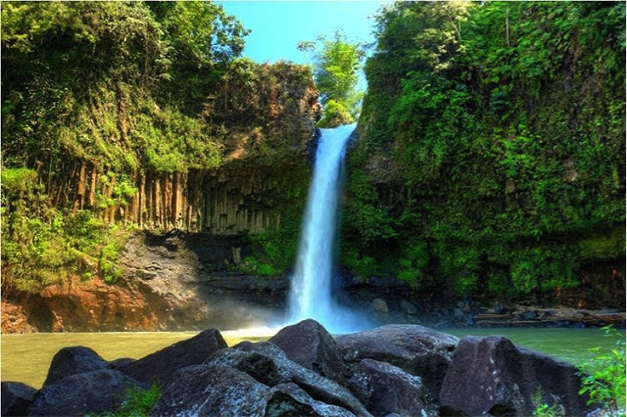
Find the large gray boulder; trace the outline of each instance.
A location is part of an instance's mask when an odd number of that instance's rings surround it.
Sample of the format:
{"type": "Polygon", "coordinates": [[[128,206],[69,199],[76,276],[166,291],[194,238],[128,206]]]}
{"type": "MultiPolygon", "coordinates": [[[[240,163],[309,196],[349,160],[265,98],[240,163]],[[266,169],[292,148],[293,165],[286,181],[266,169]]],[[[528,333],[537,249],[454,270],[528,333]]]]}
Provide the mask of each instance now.
{"type": "Polygon", "coordinates": [[[396,324],[383,326],[370,330],[341,336],[336,339],[338,345],[342,351],[345,362],[351,363],[355,366],[366,358],[388,363],[399,367],[412,375],[420,376],[432,399],[436,400],[446,373],[450,364],[453,353],[459,341],[457,337],[439,332],[420,325],[396,324]]]}
{"type": "Polygon", "coordinates": [[[12,382],[8,381],[1,383],[1,391],[0,395],[1,401],[1,416],[22,416],[26,415],[26,411],[32,402],[37,391],[36,389],[20,382],[12,382]]]}
{"type": "Polygon", "coordinates": [[[533,397],[538,390],[543,394],[545,403],[552,404],[556,397],[568,417],[583,416],[587,414],[586,398],[578,394],[581,384],[577,368],[572,365],[525,348],[518,348],[507,338],[498,336],[482,337],[469,337],[462,339],[456,351],[440,393],[441,414],[447,416],[473,416],[480,415],[507,416],[532,416],[535,409],[533,397]]]}
{"type": "Polygon", "coordinates": [[[374,416],[420,416],[427,415],[424,396],[425,391],[420,377],[411,375],[399,368],[390,364],[369,359],[364,359],[360,363],[349,382],[349,388],[374,416]]]}
{"type": "Polygon", "coordinates": [[[294,384],[280,384],[273,388],[268,387],[246,374],[228,366],[216,365],[197,365],[177,370],[169,385],[165,389],[159,402],[151,415],[168,417],[173,415],[206,417],[223,416],[272,417],[305,416],[327,417],[325,416],[350,417],[355,415],[342,408],[330,405],[314,400],[294,384]]]}
{"type": "Polygon", "coordinates": [[[174,344],[138,360],[118,367],[121,372],[139,381],[150,384],[153,383],[166,384],[175,371],[184,367],[201,364],[210,356],[217,351],[228,346],[219,332],[213,329],[208,329],[189,339],[174,344]]]}
{"type": "Polygon", "coordinates": [[[280,347],[285,353],[289,359],[325,377],[341,383],[345,382],[344,371],[345,366],[340,349],[330,333],[319,323],[311,319],[307,319],[294,325],[283,328],[273,337],[269,341],[280,347]]]}
{"type": "Polygon", "coordinates": [[[250,376],[259,382],[270,387],[286,382],[290,380],[289,376],[283,372],[280,372],[274,360],[270,357],[262,353],[246,351],[235,349],[224,349],[217,352],[208,359],[205,364],[227,366],[233,368],[250,376]]]}
{"type": "Polygon", "coordinates": [[[324,402],[315,400],[302,389],[293,383],[283,383],[272,388],[273,396],[268,402],[266,408],[266,416],[291,416],[301,416],[305,415],[343,417],[352,417],[356,415],[339,406],[324,403],[324,402]],[[298,407],[301,409],[287,407],[285,402],[273,401],[274,398],[281,399],[284,395],[288,395],[300,403],[311,407],[313,414],[306,414],[304,407],[298,407]]]}
{"type": "Polygon", "coordinates": [[[265,412],[266,396],[270,389],[244,373],[229,367],[216,365],[195,365],[180,369],[175,373],[169,383],[164,389],[160,400],[152,413],[153,416],[162,416],[167,417],[176,415],[201,417],[206,416],[263,416],[265,412]]]}
{"type": "Polygon", "coordinates": [[[69,376],[54,384],[45,386],[35,395],[33,403],[29,406],[27,416],[69,416],[91,414],[98,414],[119,409],[124,399],[125,392],[129,389],[136,386],[147,388],[136,381],[116,370],[100,370],[96,371],[69,376]]]}
{"type": "Polygon", "coordinates": [[[218,352],[208,359],[207,364],[218,366],[228,366],[248,374],[259,382],[263,381],[271,386],[282,384],[293,383],[313,399],[331,405],[339,406],[358,416],[369,416],[370,414],[354,395],[346,388],[288,359],[285,353],[277,346],[269,342],[252,343],[248,342],[243,342],[233,347],[218,352]],[[261,360],[258,356],[264,356],[272,362],[272,366],[265,360],[261,360]],[[260,369],[268,370],[267,375],[261,375],[260,369]],[[254,365],[248,361],[254,361],[254,365]]]}
{"type": "Polygon", "coordinates": [[[73,375],[106,369],[109,363],[98,355],[95,351],[90,348],[81,346],[75,347],[66,347],[61,349],[54,355],[45,381],[43,385],[45,386],[54,384],[66,377],[73,375]]]}

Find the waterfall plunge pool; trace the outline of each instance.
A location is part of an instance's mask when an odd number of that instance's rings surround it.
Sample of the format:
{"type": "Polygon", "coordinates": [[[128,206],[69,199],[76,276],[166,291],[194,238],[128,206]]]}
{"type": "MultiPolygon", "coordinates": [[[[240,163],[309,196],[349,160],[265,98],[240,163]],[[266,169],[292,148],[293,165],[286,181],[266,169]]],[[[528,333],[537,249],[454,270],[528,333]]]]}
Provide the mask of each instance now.
{"type": "MultiPolygon", "coordinates": [[[[112,360],[124,357],[140,358],[182,340],[193,337],[198,332],[121,332],[117,333],[58,333],[2,334],[1,339],[1,381],[16,381],[25,383],[39,389],[44,381],[53,356],[60,348],[72,346],[87,346],[94,350],[106,360],[112,360]]],[[[602,330],[590,328],[582,329],[556,328],[506,328],[500,329],[452,329],[442,331],[461,337],[468,335],[478,336],[501,335],[508,337],[517,345],[533,349],[574,364],[578,364],[594,356],[588,349],[599,346],[609,348],[614,346],[615,338],[605,337],[602,330]]],[[[273,335],[271,329],[253,329],[255,330],[225,331],[221,333],[230,347],[244,340],[257,341],[266,340],[273,335]]],[[[619,334],[625,339],[625,331],[620,329],[619,334]]]]}

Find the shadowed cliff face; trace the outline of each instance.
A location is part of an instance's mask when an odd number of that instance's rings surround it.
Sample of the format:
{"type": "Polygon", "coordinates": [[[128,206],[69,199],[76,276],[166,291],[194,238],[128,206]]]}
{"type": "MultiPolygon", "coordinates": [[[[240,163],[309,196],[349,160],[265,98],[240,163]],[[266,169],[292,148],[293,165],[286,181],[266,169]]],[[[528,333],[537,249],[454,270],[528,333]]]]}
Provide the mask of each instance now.
{"type": "Polygon", "coordinates": [[[225,330],[266,325],[281,313],[288,284],[287,277],[260,277],[239,272],[235,265],[235,258],[248,256],[251,250],[250,243],[238,236],[217,236],[206,233],[173,232],[157,235],[139,231],[129,240],[118,262],[123,274],[113,286],[96,277],[86,281],[76,279],[48,286],[40,293],[3,301],[2,331],[6,333],[120,331],[184,331],[199,330],[211,327],[225,330]]]}

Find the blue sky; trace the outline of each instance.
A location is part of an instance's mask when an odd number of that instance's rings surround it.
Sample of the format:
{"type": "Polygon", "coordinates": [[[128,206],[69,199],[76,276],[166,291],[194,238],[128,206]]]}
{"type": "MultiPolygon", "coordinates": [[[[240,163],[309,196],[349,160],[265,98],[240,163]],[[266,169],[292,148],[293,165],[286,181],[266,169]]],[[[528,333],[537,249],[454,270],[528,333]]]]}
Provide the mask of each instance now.
{"type": "Polygon", "coordinates": [[[307,40],[315,41],[318,35],[332,35],[335,29],[343,29],[349,40],[367,43],[373,42],[374,20],[371,18],[385,1],[300,1],[217,1],[216,3],[223,6],[227,14],[235,15],[247,29],[251,29],[252,33],[247,36],[244,55],[259,63],[286,60],[303,64],[311,63],[311,56],[296,49],[298,41],[307,40]]]}

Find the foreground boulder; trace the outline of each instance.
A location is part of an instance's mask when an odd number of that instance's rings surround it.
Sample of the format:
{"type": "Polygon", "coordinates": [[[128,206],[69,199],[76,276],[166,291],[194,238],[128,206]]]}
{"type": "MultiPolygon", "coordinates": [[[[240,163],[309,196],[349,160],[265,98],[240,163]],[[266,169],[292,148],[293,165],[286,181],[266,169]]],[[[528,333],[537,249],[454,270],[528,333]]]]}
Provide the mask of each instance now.
{"type": "Polygon", "coordinates": [[[345,365],[342,358],[342,354],[337,344],[329,332],[319,323],[311,319],[307,319],[294,325],[285,327],[281,330],[273,337],[268,341],[280,347],[285,353],[290,360],[325,377],[341,383],[345,381],[344,372],[345,365]]]}
{"type": "Polygon", "coordinates": [[[324,402],[315,400],[301,388],[293,383],[280,384],[272,388],[273,394],[266,407],[266,416],[305,416],[309,415],[315,416],[354,417],[354,414],[342,407],[325,403],[324,402]],[[314,411],[308,415],[308,409],[297,404],[298,408],[294,407],[288,407],[285,401],[276,401],[282,399],[284,395],[288,395],[300,403],[310,407],[314,411]]]}
{"type": "Polygon", "coordinates": [[[100,370],[96,371],[69,376],[54,384],[45,386],[35,395],[33,403],[29,406],[27,416],[64,416],[83,415],[91,413],[96,414],[119,409],[123,401],[125,392],[133,387],[142,385],[136,381],[116,370],[100,370]]]}
{"type": "Polygon", "coordinates": [[[175,374],[169,384],[165,387],[160,401],[152,412],[153,416],[193,415],[198,417],[209,416],[264,416],[265,398],[269,389],[246,374],[229,367],[217,365],[196,365],[181,369],[175,374]]]}
{"type": "Polygon", "coordinates": [[[420,376],[431,397],[436,400],[449,365],[454,351],[459,341],[457,337],[435,331],[429,328],[417,325],[387,325],[375,329],[341,336],[336,341],[342,351],[345,362],[356,365],[364,359],[368,358],[398,366],[410,374],[420,376]]]}
{"type": "Polygon", "coordinates": [[[2,382],[0,395],[1,401],[1,416],[25,416],[28,408],[33,401],[34,397],[37,392],[37,390],[25,384],[18,382],[2,382]]]}
{"type": "Polygon", "coordinates": [[[45,381],[43,385],[45,386],[54,384],[66,377],[73,375],[107,369],[108,363],[93,350],[88,347],[78,346],[76,347],[68,347],[60,349],[53,358],[45,381]]]}
{"type": "Polygon", "coordinates": [[[233,347],[217,352],[206,362],[210,365],[229,366],[243,372],[250,372],[250,376],[259,382],[263,381],[270,386],[281,384],[293,383],[313,399],[324,403],[341,407],[358,416],[369,416],[370,414],[354,395],[346,388],[288,359],[285,353],[278,347],[272,343],[268,342],[253,343],[249,342],[243,342],[233,347]],[[261,356],[267,358],[262,361],[261,356]]]}
{"type": "Polygon", "coordinates": [[[390,364],[369,359],[364,359],[360,363],[349,383],[349,388],[374,416],[386,416],[390,415],[401,416],[418,416],[427,415],[424,397],[425,391],[420,378],[409,374],[397,367],[390,364]]]}
{"type": "Polygon", "coordinates": [[[211,355],[217,351],[228,346],[218,330],[210,329],[204,331],[193,337],[187,340],[182,341],[158,351],[136,361],[117,367],[121,372],[139,381],[146,383],[159,383],[163,384],[171,378],[175,371],[187,366],[201,364],[211,355]]]}
{"type": "Polygon", "coordinates": [[[290,381],[290,375],[283,370],[280,372],[278,366],[272,358],[264,354],[256,352],[245,351],[237,349],[225,349],[214,353],[206,362],[206,364],[213,365],[227,366],[235,369],[248,375],[259,382],[270,387],[290,381]]]}
{"type": "Polygon", "coordinates": [[[153,411],[152,416],[192,415],[201,417],[226,416],[268,417],[295,416],[354,416],[342,408],[321,403],[312,399],[294,384],[282,384],[271,388],[257,381],[248,375],[230,367],[219,365],[195,365],[177,371],[169,385],[165,388],[161,399],[153,411]]]}
{"type": "Polygon", "coordinates": [[[518,348],[507,338],[495,336],[488,337],[465,337],[459,344],[443,384],[440,396],[441,416],[471,416],[482,415],[505,416],[531,416],[536,408],[532,400],[535,393],[539,391],[543,394],[543,403],[552,404],[557,397],[567,416],[583,416],[587,415],[586,398],[578,394],[581,384],[577,368],[567,363],[559,361],[529,349],[518,348]]]}

